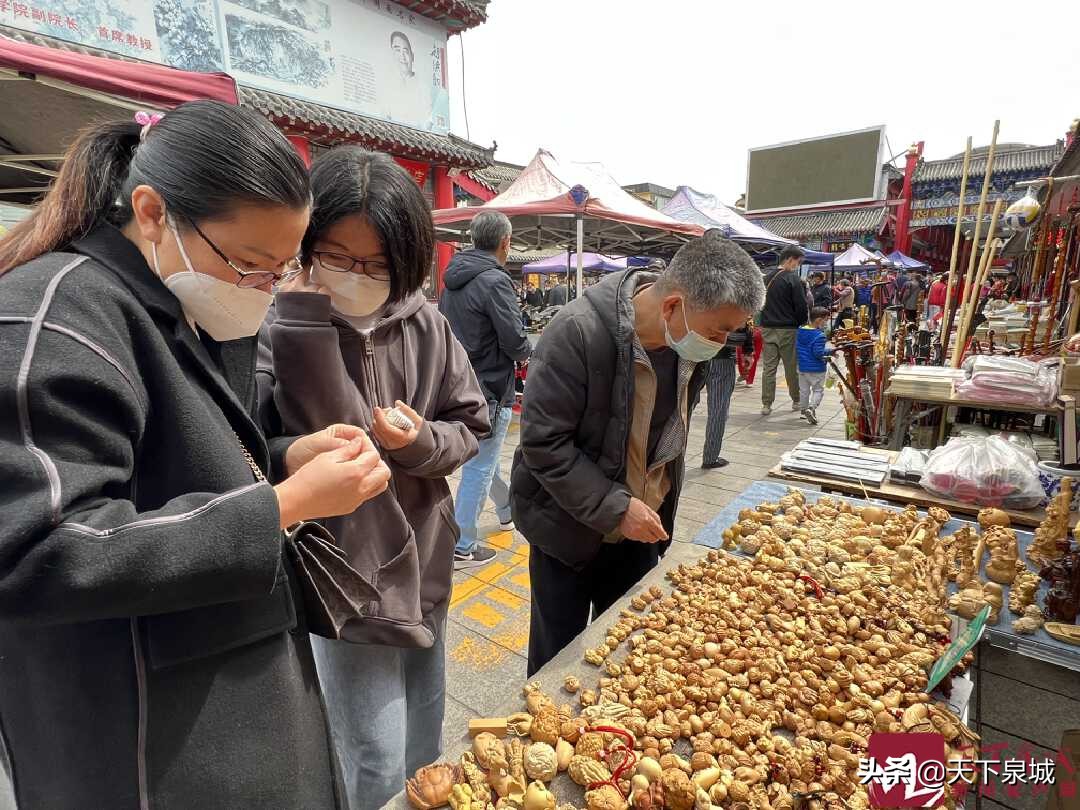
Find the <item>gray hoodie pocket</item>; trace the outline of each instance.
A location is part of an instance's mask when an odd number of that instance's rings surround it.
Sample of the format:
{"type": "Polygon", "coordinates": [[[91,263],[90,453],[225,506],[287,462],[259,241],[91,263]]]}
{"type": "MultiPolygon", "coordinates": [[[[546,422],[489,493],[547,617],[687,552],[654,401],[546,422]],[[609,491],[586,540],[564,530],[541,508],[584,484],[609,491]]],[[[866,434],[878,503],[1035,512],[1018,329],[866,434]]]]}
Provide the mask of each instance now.
{"type": "MultiPolygon", "coordinates": [[[[434,634],[422,623],[420,566],[415,534],[395,499],[384,495],[377,500],[380,507],[378,520],[369,520],[363,525],[378,532],[378,537],[359,535],[355,527],[348,536],[343,533],[349,531],[347,522],[336,535],[349,538],[346,547],[367,543],[378,547],[378,558],[373,567],[369,561],[361,571],[379,593],[379,598],[367,616],[347,624],[340,634],[343,640],[354,643],[378,644],[412,648],[430,648],[435,642],[434,634]]],[[[361,507],[360,511],[377,503],[373,501],[361,507]]]]}

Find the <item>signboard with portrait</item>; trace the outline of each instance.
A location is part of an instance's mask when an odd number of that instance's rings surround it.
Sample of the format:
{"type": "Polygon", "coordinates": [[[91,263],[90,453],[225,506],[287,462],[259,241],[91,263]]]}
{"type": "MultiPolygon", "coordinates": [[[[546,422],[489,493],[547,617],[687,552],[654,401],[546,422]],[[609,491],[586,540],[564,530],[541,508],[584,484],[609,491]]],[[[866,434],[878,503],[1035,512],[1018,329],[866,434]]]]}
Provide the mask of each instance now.
{"type": "Polygon", "coordinates": [[[387,0],[24,0],[0,0],[0,24],[191,71],[223,71],[242,84],[442,134],[449,131],[449,102],[446,57],[447,31],[437,23],[387,0]]]}

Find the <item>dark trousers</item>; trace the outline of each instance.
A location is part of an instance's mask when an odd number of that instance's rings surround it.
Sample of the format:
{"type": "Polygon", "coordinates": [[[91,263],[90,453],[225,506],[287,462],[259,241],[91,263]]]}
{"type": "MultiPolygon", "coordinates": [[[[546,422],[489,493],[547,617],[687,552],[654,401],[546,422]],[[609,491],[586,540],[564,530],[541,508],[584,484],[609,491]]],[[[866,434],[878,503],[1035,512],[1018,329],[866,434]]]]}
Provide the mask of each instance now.
{"type": "Polygon", "coordinates": [[[531,677],[585,629],[591,617],[597,617],[628,592],[630,588],[658,563],[661,545],[625,541],[615,544],[603,544],[597,556],[580,573],[534,547],[530,547],[531,610],[527,676],[531,677]]]}
{"type": "Polygon", "coordinates": [[[715,463],[719,459],[732,395],[736,381],[736,364],[734,358],[726,357],[719,357],[711,359],[706,380],[708,414],[703,456],[703,464],[715,463]]]}

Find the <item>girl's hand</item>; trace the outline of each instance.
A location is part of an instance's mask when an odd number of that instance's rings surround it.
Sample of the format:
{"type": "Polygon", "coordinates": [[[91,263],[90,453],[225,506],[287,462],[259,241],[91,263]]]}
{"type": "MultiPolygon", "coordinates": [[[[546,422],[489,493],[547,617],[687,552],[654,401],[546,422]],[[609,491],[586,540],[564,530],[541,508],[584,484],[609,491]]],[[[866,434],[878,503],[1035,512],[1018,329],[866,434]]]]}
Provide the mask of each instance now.
{"type": "Polygon", "coordinates": [[[365,502],[386,491],[391,473],[368,437],[361,432],[359,436],[333,451],[320,453],[274,489],[278,497],[281,527],[286,528],[300,521],[350,514],[365,502]]]}
{"type": "Polygon", "coordinates": [[[386,416],[386,410],[377,407],[373,409],[374,417],[372,433],[380,445],[387,450],[397,450],[411,445],[416,439],[424,420],[411,408],[399,400],[395,402],[396,408],[409,418],[413,423],[413,428],[407,431],[399,428],[390,423],[386,416]]]}
{"type": "Polygon", "coordinates": [[[364,435],[362,428],[347,424],[334,424],[319,432],[303,436],[290,445],[285,455],[286,476],[292,476],[302,467],[320,454],[344,447],[351,441],[364,435]]]}

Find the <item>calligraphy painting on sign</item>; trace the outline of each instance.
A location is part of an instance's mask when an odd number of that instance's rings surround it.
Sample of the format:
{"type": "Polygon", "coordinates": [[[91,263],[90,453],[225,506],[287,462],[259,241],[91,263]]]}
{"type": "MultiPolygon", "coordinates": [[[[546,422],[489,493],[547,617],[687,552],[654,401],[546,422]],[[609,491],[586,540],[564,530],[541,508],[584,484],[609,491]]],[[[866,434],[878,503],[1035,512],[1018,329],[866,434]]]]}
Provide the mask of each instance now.
{"type": "Polygon", "coordinates": [[[26,0],[0,0],[0,24],[185,70],[229,72],[241,84],[441,134],[449,131],[449,103],[446,61],[447,30],[434,21],[387,0],[26,0]]]}

